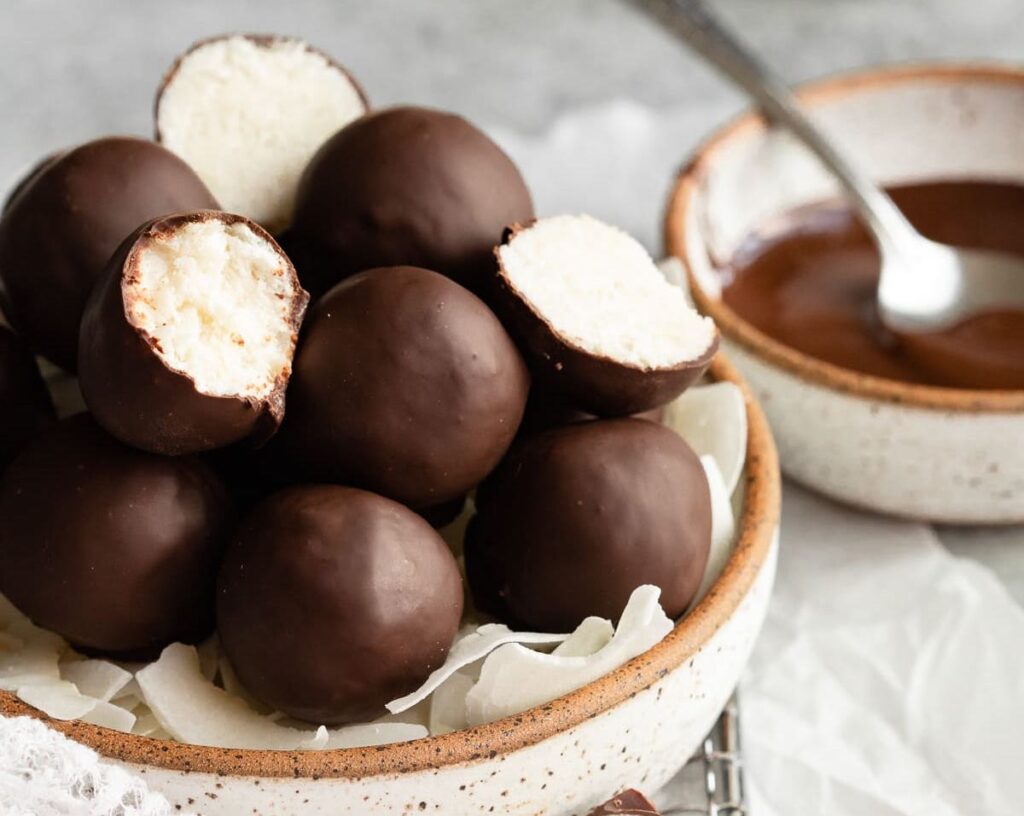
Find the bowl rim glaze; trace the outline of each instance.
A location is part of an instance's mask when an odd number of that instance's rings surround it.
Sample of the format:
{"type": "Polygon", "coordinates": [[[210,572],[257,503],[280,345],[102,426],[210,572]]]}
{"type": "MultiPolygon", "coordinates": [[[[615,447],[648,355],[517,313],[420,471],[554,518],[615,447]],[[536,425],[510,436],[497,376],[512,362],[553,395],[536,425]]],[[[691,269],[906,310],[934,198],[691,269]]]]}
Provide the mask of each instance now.
{"type": "Polygon", "coordinates": [[[113,760],[172,771],[269,778],[357,778],[435,770],[458,764],[491,760],[540,742],[608,711],[687,663],[731,617],[749,591],[769,555],[780,520],[781,480],[776,449],[765,417],[736,368],[719,351],[708,370],[712,380],[733,382],[743,390],[748,420],[747,458],[744,469],[745,498],[737,527],[737,542],[724,570],[704,598],[675,627],[664,640],[620,668],[567,695],[527,711],[485,725],[408,742],[362,748],[298,751],[216,748],[138,736],[80,722],[54,720],[17,699],[11,692],[0,692],[0,716],[35,716],[57,731],[113,760]]]}
{"type": "MultiPolygon", "coordinates": [[[[1024,412],[1024,389],[984,390],[940,387],[906,383],[865,374],[811,357],[772,338],[741,317],[721,299],[710,296],[702,287],[691,266],[688,252],[690,211],[715,160],[738,141],[768,130],[764,117],[754,111],[745,112],[710,134],[677,173],[663,216],[663,239],[666,255],[679,259],[683,265],[698,309],[714,319],[723,336],[769,364],[813,384],[856,397],[916,408],[974,414],[1024,412]]],[[[1024,86],[1024,67],[984,62],[918,62],[879,66],[836,74],[799,85],[795,90],[802,103],[810,108],[879,87],[928,82],[959,83],[995,83],[1024,86]]]]}

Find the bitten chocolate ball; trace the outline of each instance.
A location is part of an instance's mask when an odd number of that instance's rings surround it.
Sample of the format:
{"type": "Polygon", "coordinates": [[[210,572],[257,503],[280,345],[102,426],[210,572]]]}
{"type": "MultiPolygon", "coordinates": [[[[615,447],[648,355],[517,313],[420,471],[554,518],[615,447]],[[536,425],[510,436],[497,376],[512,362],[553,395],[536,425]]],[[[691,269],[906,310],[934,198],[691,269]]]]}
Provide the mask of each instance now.
{"type": "Polygon", "coordinates": [[[281,421],[294,350],[308,297],[300,286],[290,261],[265,230],[244,217],[215,211],[202,211],[159,218],[138,229],[114,254],[82,317],[79,353],[79,382],[87,405],[99,424],[120,440],[146,451],[174,455],[205,451],[248,439],[260,442],[272,435],[281,421]]]}
{"type": "Polygon", "coordinates": [[[466,540],[467,573],[476,605],[515,624],[540,631],[569,632],[590,614],[617,620],[634,589],[646,583],[660,586],[662,607],[673,618],[682,614],[699,588],[709,552],[711,532],[711,502],[708,482],[698,457],[676,433],[662,426],[636,418],[585,422],[541,433],[520,443],[477,495],[478,514],[466,540]]]}
{"type": "Polygon", "coordinates": [[[323,725],[373,719],[385,713],[384,704],[417,688],[444,661],[458,628],[463,604],[461,580],[455,560],[438,534],[421,517],[397,503],[369,492],[337,486],[305,486],[287,489],[262,501],[248,514],[226,554],[219,581],[217,616],[220,641],[240,681],[262,702],[299,719],[323,725]]]}
{"type": "Polygon", "coordinates": [[[6,467],[20,448],[29,440],[55,420],[55,408],[48,390],[44,382],[35,359],[16,335],[5,327],[0,327],[0,470],[6,467]]]}
{"type": "Polygon", "coordinates": [[[338,285],[313,306],[305,326],[288,395],[288,412],[280,433],[269,448],[283,457],[298,480],[335,482],[370,489],[420,510],[450,501],[478,484],[501,460],[517,432],[529,389],[528,374],[518,352],[495,315],[473,294],[440,274],[414,267],[394,267],[363,272],[338,285]]]}
{"type": "Polygon", "coordinates": [[[625,416],[648,411],[668,403],[701,377],[718,348],[718,335],[712,319],[697,314],[680,288],[668,282],[641,244],[622,231],[590,217],[562,215],[511,228],[497,252],[499,267],[492,303],[522,350],[534,375],[538,393],[545,392],[585,412],[600,416],[625,416]]]}
{"type": "Polygon", "coordinates": [[[400,107],[369,114],[342,129],[318,150],[300,180],[290,241],[297,254],[295,259],[303,285],[316,297],[347,276],[372,267],[409,264],[433,269],[478,292],[496,268],[492,251],[506,226],[533,218],[532,199],[519,172],[507,155],[486,135],[457,115],[422,108],[400,107]]]}
{"type": "Polygon", "coordinates": [[[366,95],[350,74],[324,53],[293,37],[234,34],[209,38],[195,44],[175,61],[160,87],[156,103],[156,133],[158,141],[188,161],[215,194],[226,210],[243,214],[274,232],[284,229],[291,220],[296,188],[300,175],[317,149],[340,128],[367,111],[366,95]]]}
{"type": "Polygon", "coordinates": [[[114,137],[95,140],[65,153],[47,165],[21,192],[14,196],[0,220],[0,277],[5,315],[32,350],[68,370],[75,370],[79,325],[86,300],[113,252],[132,231],[154,217],[184,210],[217,209],[217,202],[193,171],[173,153],[149,141],[134,138],[114,137]]]}
{"type": "Polygon", "coordinates": [[[0,591],[37,624],[54,631],[81,649],[133,659],[153,656],[173,641],[196,642],[212,631],[216,570],[233,514],[224,489],[206,465],[189,458],[167,458],[136,451],[107,436],[86,413],[59,422],[27,445],[11,464],[0,483],[0,591]]]}

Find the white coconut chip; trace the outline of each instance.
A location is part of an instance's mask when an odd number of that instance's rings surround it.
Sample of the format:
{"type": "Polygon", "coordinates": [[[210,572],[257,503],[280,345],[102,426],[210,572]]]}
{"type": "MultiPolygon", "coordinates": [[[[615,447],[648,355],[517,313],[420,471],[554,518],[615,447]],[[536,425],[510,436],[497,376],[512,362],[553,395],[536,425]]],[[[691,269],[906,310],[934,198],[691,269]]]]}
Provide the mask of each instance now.
{"type": "Polygon", "coordinates": [[[17,692],[20,687],[60,681],[59,660],[66,647],[65,641],[57,635],[35,626],[26,619],[22,618],[10,624],[6,629],[7,636],[19,644],[8,650],[0,651],[0,689],[17,692]]]}
{"type": "Polygon", "coordinates": [[[748,433],[746,407],[741,389],[733,383],[723,381],[691,388],[666,407],[664,423],[678,433],[699,456],[709,455],[715,459],[723,479],[728,495],[735,491],[745,464],[748,433]]]}
{"type": "Polygon", "coordinates": [[[80,694],[73,683],[60,680],[51,680],[20,686],[17,690],[17,696],[24,702],[42,711],[49,716],[58,720],[77,720],[93,710],[98,701],[80,694]]]}
{"type": "Polygon", "coordinates": [[[597,617],[587,617],[566,640],[553,650],[552,655],[563,657],[585,657],[594,654],[607,645],[614,635],[615,629],[611,621],[597,617]]]}
{"type": "Polygon", "coordinates": [[[394,714],[407,710],[427,697],[458,670],[482,658],[503,645],[515,643],[523,644],[552,645],[565,641],[569,635],[526,632],[515,632],[501,624],[486,624],[475,629],[465,626],[460,630],[444,664],[430,675],[421,687],[409,694],[386,704],[388,711],[394,714]]]}
{"type": "Polygon", "coordinates": [[[708,480],[711,498],[712,514],[712,531],[709,555],[702,582],[692,603],[691,608],[699,602],[718,578],[725,566],[732,552],[736,529],[736,522],[728,491],[716,461],[713,457],[706,455],[700,459],[708,480]]]}
{"type": "Polygon", "coordinates": [[[131,683],[133,679],[132,674],[114,663],[98,659],[80,659],[71,661],[62,661],[59,668],[61,678],[74,684],[80,693],[100,701],[109,702],[131,683]]]}
{"type": "MultiPolygon", "coordinates": [[[[165,730],[175,739],[191,744],[244,749],[295,750],[319,741],[312,730],[288,727],[254,711],[241,699],[216,686],[202,675],[196,648],[177,643],[165,648],[159,659],[137,673],[136,678],[144,695],[144,700],[165,730]]],[[[420,738],[427,735],[425,727],[400,723],[383,723],[348,726],[328,730],[327,748],[358,747],[420,738]]]]}
{"type": "Polygon", "coordinates": [[[91,710],[81,717],[81,721],[127,733],[132,732],[137,717],[131,712],[118,705],[97,700],[95,705],[91,710]]]}
{"type": "Polygon", "coordinates": [[[477,681],[475,675],[460,670],[451,675],[447,680],[434,690],[430,697],[430,707],[429,730],[432,735],[441,735],[462,729],[468,726],[466,710],[466,697],[477,681]]]}
{"type": "Polygon", "coordinates": [[[660,589],[646,584],[633,592],[610,641],[597,652],[588,656],[562,656],[534,651],[516,643],[507,644],[491,653],[483,663],[479,680],[469,692],[466,699],[467,721],[471,726],[493,721],[550,701],[575,690],[612,671],[660,642],[675,626],[659,605],[660,589]]]}

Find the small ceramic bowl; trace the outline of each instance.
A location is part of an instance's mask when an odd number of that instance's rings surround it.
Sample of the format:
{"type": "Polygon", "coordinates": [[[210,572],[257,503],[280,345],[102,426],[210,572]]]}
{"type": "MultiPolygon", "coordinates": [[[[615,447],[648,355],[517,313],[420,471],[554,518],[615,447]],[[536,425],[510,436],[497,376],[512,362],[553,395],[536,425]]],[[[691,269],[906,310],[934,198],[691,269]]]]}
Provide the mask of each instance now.
{"type": "MultiPolygon", "coordinates": [[[[787,135],[767,127],[759,116],[749,113],[713,135],[681,171],[664,216],[667,253],[683,260],[698,307],[717,321],[725,348],[744,373],[771,422],[785,473],[796,481],[849,504],[896,515],[950,523],[1012,523],[1024,521],[1024,390],[980,391],[917,386],[869,376],[819,361],[777,342],[746,322],[722,301],[718,269],[728,261],[739,242],[757,226],[793,207],[839,194],[821,167],[787,135]]],[[[1024,69],[974,65],[923,65],[874,69],[805,85],[798,93],[817,121],[880,182],[887,183],[955,178],[1024,181],[1024,69]]]]}
{"type": "MultiPolygon", "coordinates": [[[[359,749],[296,752],[218,749],[151,739],[76,722],[46,720],[49,725],[142,778],[182,810],[204,816],[427,813],[566,814],[585,812],[627,786],[655,791],[676,772],[700,744],[735,687],[765,617],[775,570],[780,504],[780,480],[776,453],[766,420],[733,366],[720,353],[710,368],[711,378],[738,383],[746,395],[749,435],[735,548],[722,574],[705,597],[662,642],[613,673],[551,703],[484,726],[412,742],[359,749]]],[[[10,694],[0,692],[0,715],[43,716],[10,694]]]]}

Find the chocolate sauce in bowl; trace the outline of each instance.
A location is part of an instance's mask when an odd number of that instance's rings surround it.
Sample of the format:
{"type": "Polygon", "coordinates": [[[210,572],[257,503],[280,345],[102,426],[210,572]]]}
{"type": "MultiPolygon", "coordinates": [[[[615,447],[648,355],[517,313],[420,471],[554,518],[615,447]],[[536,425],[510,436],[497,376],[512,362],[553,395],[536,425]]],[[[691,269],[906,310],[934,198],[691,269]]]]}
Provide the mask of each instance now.
{"type": "MultiPolygon", "coordinates": [[[[768,227],[746,238],[725,270],[724,301],[740,316],[771,337],[814,358],[870,375],[917,384],[945,387],[989,389],[1024,389],[1024,313],[1010,310],[980,315],[942,333],[896,337],[881,325],[877,315],[875,296],[881,261],[872,240],[851,210],[842,202],[825,202],[795,209],[768,227]]],[[[1024,256],[1024,185],[990,181],[937,181],[890,188],[889,193],[918,230],[931,239],[958,246],[1001,250],[1024,256]]],[[[921,286],[927,286],[927,269],[920,270],[921,286]]]]}

